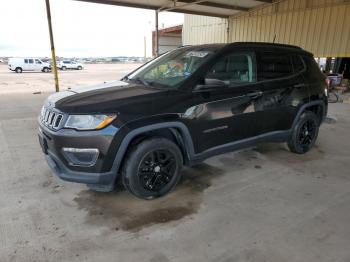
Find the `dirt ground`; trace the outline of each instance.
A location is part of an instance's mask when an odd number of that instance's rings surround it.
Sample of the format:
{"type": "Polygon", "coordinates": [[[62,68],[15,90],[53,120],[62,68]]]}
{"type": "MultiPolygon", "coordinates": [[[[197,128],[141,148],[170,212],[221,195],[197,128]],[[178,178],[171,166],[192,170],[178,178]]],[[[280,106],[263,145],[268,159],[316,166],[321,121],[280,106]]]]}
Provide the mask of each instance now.
{"type": "MultiPolygon", "coordinates": [[[[132,63],[128,64],[85,64],[84,69],[80,71],[76,70],[58,71],[60,86],[61,90],[64,90],[70,87],[84,85],[90,85],[103,82],[103,81],[118,80],[129,72],[140,66],[140,64],[132,63]]],[[[46,92],[52,92],[55,90],[53,73],[32,72],[24,72],[20,75],[7,69],[7,65],[0,64],[0,94],[23,93],[46,92]]]]}
{"type": "MultiPolygon", "coordinates": [[[[185,169],[179,186],[168,196],[152,201],[146,201],[135,198],[120,187],[118,191],[111,193],[95,193],[88,190],[85,185],[64,182],[53,175],[45,161],[37,140],[37,117],[43,102],[53,87],[52,74],[36,73],[17,74],[7,71],[6,67],[0,67],[0,262],[35,261],[85,261],[98,262],[123,261],[175,262],[194,261],[237,262],[279,262],[283,261],[300,262],[350,262],[350,153],[350,104],[331,104],[328,112],[332,118],[322,125],[316,147],[304,156],[290,153],[284,144],[265,144],[241,151],[214,157],[195,167],[185,169]],[[44,93],[32,94],[39,91],[44,93]]],[[[73,85],[94,84],[105,80],[118,79],[135,65],[92,65],[81,71],[59,72],[63,88],[73,85]]]]}

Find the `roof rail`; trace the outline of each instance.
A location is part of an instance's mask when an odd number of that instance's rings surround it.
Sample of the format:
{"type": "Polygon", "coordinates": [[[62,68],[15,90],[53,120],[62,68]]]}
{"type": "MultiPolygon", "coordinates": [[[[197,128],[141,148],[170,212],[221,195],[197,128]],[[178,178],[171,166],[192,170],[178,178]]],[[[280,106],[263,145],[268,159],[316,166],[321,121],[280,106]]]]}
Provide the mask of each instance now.
{"type": "Polygon", "coordinates": [[[289,48],[293,48],[297,49],[302,50],[302,48],[298,46],[286,44],[275,43],[267,42],[233,42],[229,44],[237,44],[254,45],[271,46],[285,47],[289,48]]]}

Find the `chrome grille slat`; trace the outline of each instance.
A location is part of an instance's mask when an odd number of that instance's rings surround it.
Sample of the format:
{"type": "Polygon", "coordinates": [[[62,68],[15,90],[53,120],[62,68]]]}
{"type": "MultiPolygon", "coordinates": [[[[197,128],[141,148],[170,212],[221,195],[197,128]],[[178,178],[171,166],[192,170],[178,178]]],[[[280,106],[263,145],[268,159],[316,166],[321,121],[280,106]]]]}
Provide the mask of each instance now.
{"type": "Polygon", "coordinates": [[[60,113],[56,111],[52,108],[43,108],[41,112],[40,121],[46,126],[55,130],[57,130],[60,126],[61,123],[63,119],[63,114],[60,113]]]}

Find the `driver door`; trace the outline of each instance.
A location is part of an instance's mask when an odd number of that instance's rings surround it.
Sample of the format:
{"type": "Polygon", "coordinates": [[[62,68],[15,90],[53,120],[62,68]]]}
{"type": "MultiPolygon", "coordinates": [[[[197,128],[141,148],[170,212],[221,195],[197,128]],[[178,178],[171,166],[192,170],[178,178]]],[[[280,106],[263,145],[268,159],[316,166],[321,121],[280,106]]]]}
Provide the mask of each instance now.
{"type": "Polygon", "coordinates": [[[260,134],[260,125],[259,120],[261,116],[262,112],[258,111],[256,105],[259,101],[262,95],[261,87],[256,80],[256,62],[255,53],[250,51],[239,51],[228,53],[218,58],[209,71],[205,74],[204,78],[205,84],[194,90],[196,102],[195,115],[191,124],[191,128],[196,135],[195,142],[197,148],[197,152],[202,152],[218,146],[222,146],[229,143],[253,137],[260,134]],[[205,83],[209,83],[208,87],[205,83]]]}

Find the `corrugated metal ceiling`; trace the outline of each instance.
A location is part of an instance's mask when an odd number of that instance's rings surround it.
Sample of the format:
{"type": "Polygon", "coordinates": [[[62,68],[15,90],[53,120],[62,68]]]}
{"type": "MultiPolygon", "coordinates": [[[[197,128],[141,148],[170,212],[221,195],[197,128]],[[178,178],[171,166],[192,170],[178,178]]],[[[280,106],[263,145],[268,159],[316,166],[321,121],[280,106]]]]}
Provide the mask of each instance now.
{"type": "Polygon", "coordinates": [[[273,2],[273,0],[205,0],[138,0],[75,0],[80,1],[94,3],[114,5],[147,9],[165,11],[177,12],[182,13],[202,15],[227,18],[232,15],[234,15],[240,12],[245,12],[260,5],[273,2]]]}

